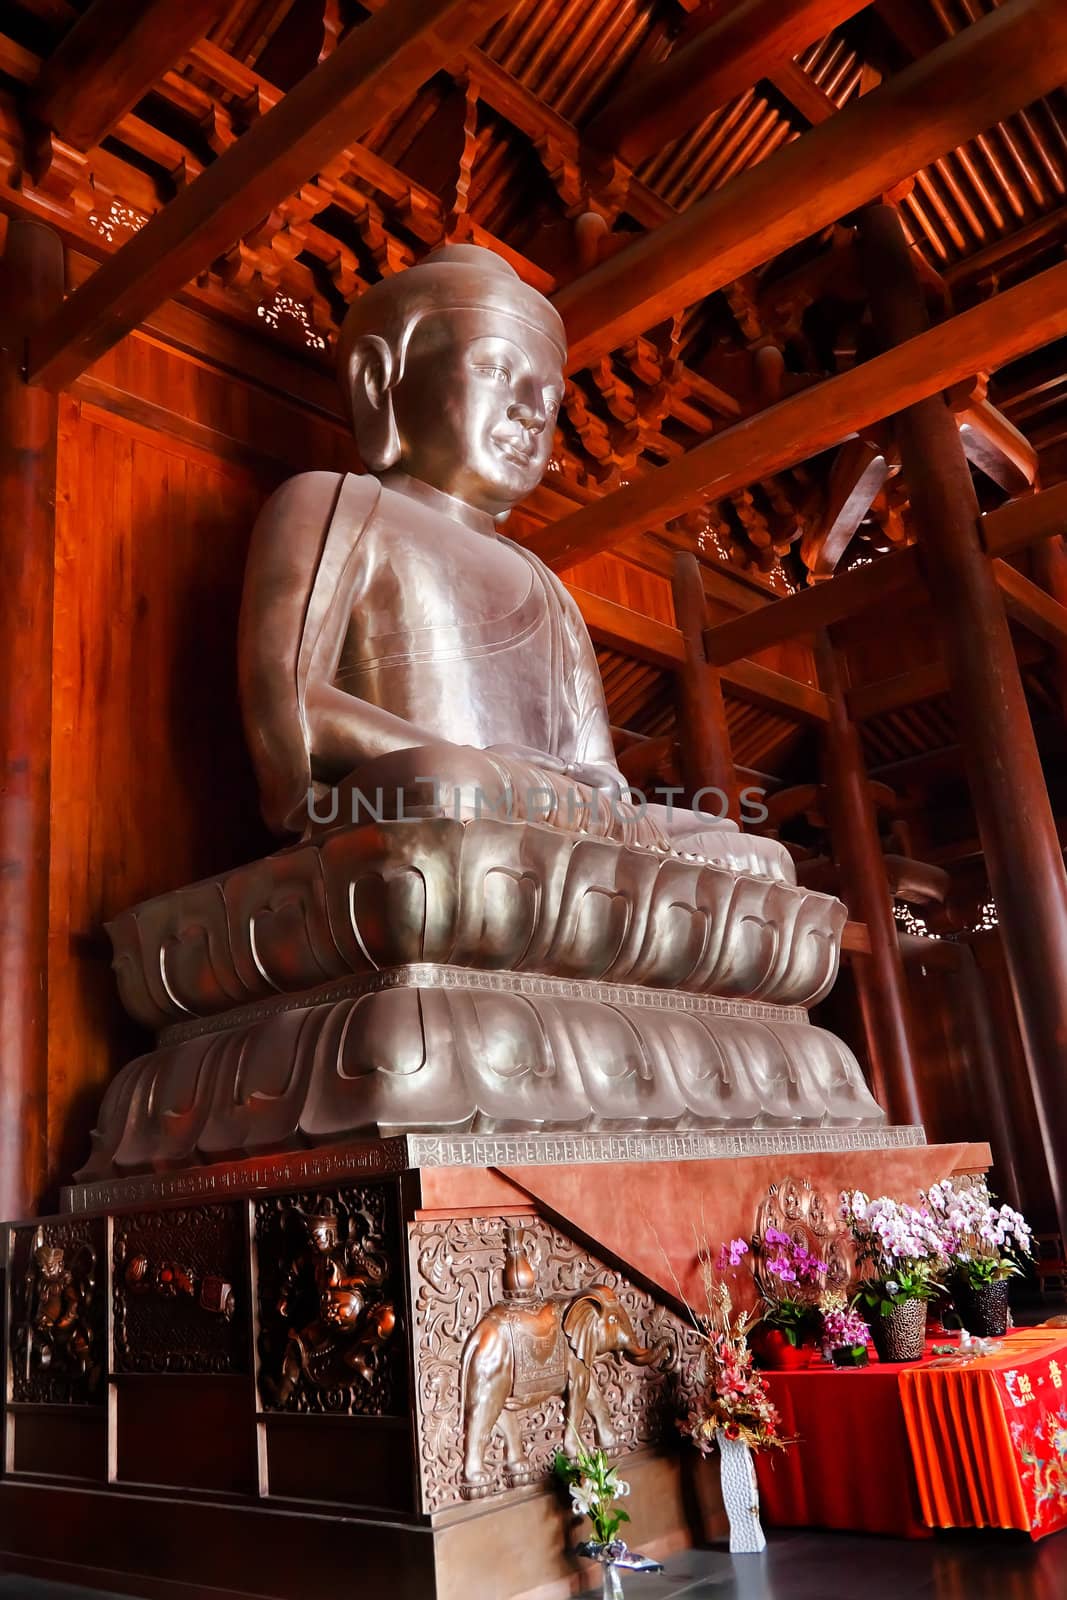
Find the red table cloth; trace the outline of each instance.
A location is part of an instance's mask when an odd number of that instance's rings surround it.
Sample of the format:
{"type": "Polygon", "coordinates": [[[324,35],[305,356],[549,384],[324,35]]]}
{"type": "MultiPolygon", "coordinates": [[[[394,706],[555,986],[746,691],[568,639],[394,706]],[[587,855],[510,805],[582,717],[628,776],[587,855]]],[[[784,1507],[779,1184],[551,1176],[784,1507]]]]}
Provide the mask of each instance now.
{"type": "Polygon", "coordinates": [[[833,1370],[816,1357],[806,1369],[765,1374],[786,1435],[799,1441],[786,1452],[761,1452],[756,1459],[763,1511],[768,1525],[828,1527],[925,1538],[934,1527],[1002,1527],[1023,1529],[1036,1539],[1067,1524],[1067,1336],[1062,1329],[1023,1329],[998,1342],[995,1355],[973,1361],[927,1356],[919,1363],[833,1370]]]}

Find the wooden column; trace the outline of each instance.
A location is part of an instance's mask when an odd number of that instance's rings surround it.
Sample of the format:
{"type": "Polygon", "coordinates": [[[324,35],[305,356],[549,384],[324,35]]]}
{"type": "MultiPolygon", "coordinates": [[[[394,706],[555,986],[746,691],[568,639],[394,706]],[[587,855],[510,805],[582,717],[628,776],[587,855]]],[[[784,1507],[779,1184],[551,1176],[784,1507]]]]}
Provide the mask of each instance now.
{"type": "Polygon", "coordinates": [[[967,1020],[987,1116],[990,1122],[987,1132],[993,1154],[997,1189],[1002,1198],[1018,1210],[1024,1208],[1024,1195],[1020,1172],[1020,1154],[1016,1145],[1014,1119],[1002,1076],[1002,1054],[997,1044],[987,993],[972,947],[961,940],[956,946],[959,956],[956,978],[963,1012],[967,1020]]]}
{"type": "MultiPolygon", "coordinates": [[[[1033,574],[1035,579],[1048,594],[1060,604],[1067,607],[1067,544],[1060,533],[1033,545],[1033,574]]],[[[1062,644],[1056,648],[1058,672],[1057,686],[1062,711],[1067,719],[1067,646],[1062,644]]]]}
{"type": "Polygon", "coordinates": [[[816,657],[820,684],[830,701],[830,714],[823,740],[823,775],[831,843],[850,917],[866,924],[870,936],[871,956],[854,955],[852,964],[868,1047],[873,1092],[894,1124],[914,1125],[923,1122],[909,1019],[909,995],[892,902],[858,731],[846,708],[844,666],[825,632],[817,638],[816,657]]]}
{"type": "MultiPolygon", "coordinates": [[[[980,540],[977,500],[956,424],[942,396],[933,396],[902,411],[896,419],[897,437],[949,683],[990,883],[995,902],[1060,1227],[1067,1232],[1067,877],[1001,594],[980,540]]],[[[927,328],[927,316],[920,280],[897,212],[881,205],[864,213],[861,235],[875,327],[883,346],[893,345],[927,328]]]]}
{"type": "MultiPolygon", "coordinates": [[[[699,561],[691,552],[679,551],[675,556],[671,581],[676,624],[683,637],[686,658],[677,670],[679,741],[683,778],[691,798],[704,788],[715,788],[727,797],[727,814],[737,822],[739,816],[735,770],[731,754],[727,717],[719,673],[706,659],[703,636],[706,619],[706,601],[699,561]]],[[[711,815],[716,813],[711,795],[700,807],[711,815]]]]}
{"type": "Polygon", "coordinates": [[[0,264],[0,737],[0,1219],[34,1214],[44,1189],[47,1158],[47,988],[53,588],[57,399],[25,385],[22,375],[27,331],[54,311],[63,294],[64,256],[59,236],[40,223],[13,218],[8,225],[5,256],[0,264]]]}

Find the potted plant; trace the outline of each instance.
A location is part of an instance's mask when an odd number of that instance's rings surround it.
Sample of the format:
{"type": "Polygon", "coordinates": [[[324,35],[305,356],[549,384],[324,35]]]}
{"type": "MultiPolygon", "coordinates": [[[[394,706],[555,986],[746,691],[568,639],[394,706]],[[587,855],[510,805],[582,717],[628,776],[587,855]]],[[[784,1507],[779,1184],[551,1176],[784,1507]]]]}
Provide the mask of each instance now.
{"type": "Polygon", "coordinates": [[[813,1299],[799,1291],[821,1285],[828,1267],[801,1242],[775,1226],[768,1226],[763,1236],[762,1290],[759,1329],[752,1343],[760,1365],[772,1369],[788,1369],[806,1365],[808,1357],[804,1345],[812,1341],[818,1327],[818,1311],[813,1299]]]}
{"type": "Polygon", "coordinates": [[[924,1197],[941,1230],[950,1271],[953,1297],[961,1322],[973,1336],[994,1337],[1007,1333],[1010,1277],[1022,1273],[1024,1261],[1032,1255],[1033,1233],[1021,1214],[1006,1204],[995,1205],[984,1178],[960,1185],[947,1179],[931,1187],[924,1197]]]}
{"type": "Polygon", "coordinates": [[[739,1238],[724,1246],[715,1260],[705,1245],[700,1250],[706,1309],[689,1313],[705,1344],[696,1372],[696,1389],[688,1398],[688,1414],[678,1422],[680,1430],[704,1456],[718,1449],[723,1498],[730,1524],[730,1553],[759,1553],[767,1544],[759,1520],[758,1490],[751,1454],[754,1450],[785,1447],[790,1441],[782,1438],[778,1413],[771,1400],[766,1381],[753,1367],[753,1355],[747,1339],[754,1320],[749,1310],[736,1311],[727,1274],[741,1262],[748,1248],[739,1238]]]}
{"type": "Polygon", "coordinates": [[[857,1262],[866,1269],[856,1298],[864,1306],[879,1357],[884,1362],[906,1362],[920,1359],[924,1350],[928,1300],[940,1292],[939,1275],[945,1265],[944,1242],[938,1224],[928,1209],[910,1206],[885,1196],[871,1200],[859,1190],[842,1194],[841,1213],[857,1244],[857,1262]]]}
{"type": "Polygon", "coordinates": [[[868,1362],[869,1325],[849,1303],[845,1294],[836,1292],[823,1296],[819,1303],[822,1317],[822,1346],[824,1359],[839,1367],[865,1367],[868,1362]]]}
{"type": "Polygon", "coordinates": [[[603,1600],[622,1600],[623,1591],[619,1570],[650,1572],[663,1570],[660,1563],[631,1551],[619,1535],[621,1527],[630,1520],[628,1513],[617,1505],[617,1501],[629,1495],[630,1485],[620,1478],[602,1449],[589,1450],[579,1440],[574,1458],[559,1450],[553,1463],[556,1476],[568,1488],[575,1515],[590,1518],[594,1537],[579,1544],[576,1553],[599,1562],[603,1569],[603,1600]]]}

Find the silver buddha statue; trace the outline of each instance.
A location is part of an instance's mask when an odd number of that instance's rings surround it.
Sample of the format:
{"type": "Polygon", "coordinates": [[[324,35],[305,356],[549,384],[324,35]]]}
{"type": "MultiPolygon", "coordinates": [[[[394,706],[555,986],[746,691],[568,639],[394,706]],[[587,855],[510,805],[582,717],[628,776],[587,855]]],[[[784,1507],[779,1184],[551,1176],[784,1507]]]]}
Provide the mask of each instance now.
{"type": "Polygon", "coordinates": [[[563,387],[564,333],[554,308],[489,251],[456,244],[366,291],[352,306],[341,334],[340,371],[367,474],[304,473],[282,486],[263,509],[252,539],[240,625],[242,703],[266,818],[278,832],[301,836],[276,854],[130,909],[110,925],[122,998],[131,1015],[158,1032],[158,1047],[120,1072],[106,1094],[85,1178],[339,1141],[365,1134],[879,1126],[884,1120],[848,1047],[806,1017],[836,978],[845,906],[796,884],[791,860],[781,847],[695,813],[633,804],[623,797],[594,650],[573,598],[542,562],[499,532],[511,508],[537,485],[548,459],[563,387]]]}
{"type": "Polygon", "coordinates": [[[538,485],[548,462],[564,385],[565,335],[553,306],[490,250],[464,244],[445,246],[405,273],[379,281],[354,302],[341,333],[339,367],[367,475],[303,474],[280,487],[258,519],[248,564],[239,640],[245,723],[268,823],[279,831],[316,831],[316,817],[352,822],[351,796],[363,797],[374,811],[403,804],[406,814],[506,815],[667,849],[673,841],[712,860],[795,882],[787,851],[704,814],[623,800],[596,657],[583,619],[568,591],[541,561],[498,531],[513,507],[538,485]],[[343,797],[326,805],[323,790],[339,786],[343,797]]]}

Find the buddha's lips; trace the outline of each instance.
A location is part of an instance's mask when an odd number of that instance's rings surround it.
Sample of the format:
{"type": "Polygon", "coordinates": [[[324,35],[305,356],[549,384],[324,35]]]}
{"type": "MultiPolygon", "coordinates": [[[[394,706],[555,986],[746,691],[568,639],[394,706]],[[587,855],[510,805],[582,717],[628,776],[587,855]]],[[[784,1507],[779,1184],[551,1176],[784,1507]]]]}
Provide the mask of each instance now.
{"type": "Polygon", "coordinates": [[[501,454],[514,464],[522,466],[529,466],[533,458],[531,451],[524,449],[514,441],[494,439],[493,443],[501,454]]]}

